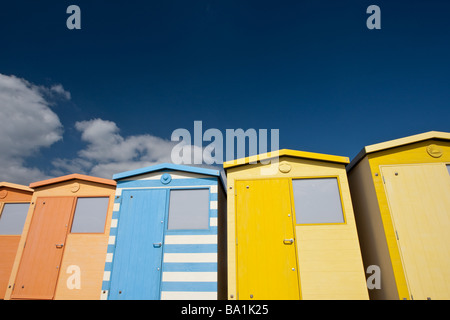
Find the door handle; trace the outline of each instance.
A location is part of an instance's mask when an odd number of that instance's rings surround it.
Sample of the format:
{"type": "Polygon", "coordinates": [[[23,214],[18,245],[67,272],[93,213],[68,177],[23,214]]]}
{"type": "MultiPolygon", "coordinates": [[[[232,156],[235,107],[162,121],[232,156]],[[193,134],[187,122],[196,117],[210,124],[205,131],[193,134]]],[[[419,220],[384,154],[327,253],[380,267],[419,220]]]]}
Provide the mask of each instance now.
{"type": "Polygon", "coordinates": [[[160,242],[158,243],[153,243],[153,247],[156,248],[158,248],[162,246],[162,243],[160,242]]]}
{"type": "Polygon", "coordinates": [[[292,239],[285,239],[284,238],[283,243],[288,245],[293,244],[294,240],[295,239],[290,238],[292,239]]]}
{"type": "Polygon", "coordinates": [[[55,244],[56,248],[62,248],[64,245],[65,244],[55,244]]]}

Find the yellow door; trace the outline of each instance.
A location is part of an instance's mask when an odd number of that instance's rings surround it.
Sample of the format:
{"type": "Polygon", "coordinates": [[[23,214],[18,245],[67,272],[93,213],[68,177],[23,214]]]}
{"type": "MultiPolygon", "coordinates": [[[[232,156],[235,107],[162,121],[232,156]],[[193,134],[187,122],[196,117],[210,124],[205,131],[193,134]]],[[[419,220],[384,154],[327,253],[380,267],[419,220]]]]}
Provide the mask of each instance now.
{"type": "Polygon", "coordinates": [[[269,179],[265,180],[236,181],[236,227],[237,277],[238,299],[266,299],[270,300],[279,299],[299,299],[299,287],[295,244],[290,196],[290,187],[288,179],[269,179]]]}
{"type": "Polygon", "coordinates": [[[389,205],[407,282],[411,299],[450,299],[450,177],[444,164],[423,164],[421,165],[382,166],[382,171],[389,205]]]}

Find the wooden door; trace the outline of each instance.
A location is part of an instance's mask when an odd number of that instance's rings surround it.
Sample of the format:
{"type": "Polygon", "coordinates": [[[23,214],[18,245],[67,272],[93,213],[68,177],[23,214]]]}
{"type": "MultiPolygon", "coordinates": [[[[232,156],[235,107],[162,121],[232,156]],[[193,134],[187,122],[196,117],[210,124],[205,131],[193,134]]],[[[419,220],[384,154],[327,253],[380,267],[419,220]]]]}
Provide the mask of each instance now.
{"type": "Polygon", "coordinates": [[[118,230],[111,279],[110,300],[156,300],[160,298],[161,267],[162,262],[163,242],[165,219],[167,207],[167,191],[160,189],[155,190],[126,190],[122,192],[122,199],[119,217],[118,230]]]}
{"type": "Polygon", "coordinates": [[[74,197],[43,197],[36,200],[33,216],[15,282],[13,291],[11,297],[13,299],[52,299],[54,295],[66,239],[69,228],[70,219],[73,209],[74,197]]]}
{"type": "Polygon", "coordinates": [[[264,180],[236,181],[236,188],[236,227],[237,237],[236,241],[237,263],[237,283],[239,299],[299,299],[299,287],[296,252],[290,196],[289,179],[268,179],[264,180]]]}
{"type": "Polygon", "coordinates": [[[393,224],[409,290],[411,299],[450,299],[450,177],[444,164],[422,164],[420,165],[406,165],[381,167],[393,224]]]}

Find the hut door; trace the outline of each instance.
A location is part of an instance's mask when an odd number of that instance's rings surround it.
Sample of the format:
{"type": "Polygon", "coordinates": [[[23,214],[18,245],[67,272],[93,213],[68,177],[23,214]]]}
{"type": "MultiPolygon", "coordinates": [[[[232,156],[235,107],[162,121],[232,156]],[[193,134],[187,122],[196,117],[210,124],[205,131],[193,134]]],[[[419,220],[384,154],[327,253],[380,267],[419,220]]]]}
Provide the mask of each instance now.
{"type": "Polygon", "coordinates": [[[299,299],[299,290],[295,242],[294,238],[293,219],[291,209],[289,179],[269,179],[263,180],[236,181],[236,206],[237,210],[236,227],[237,237],[236,242],[238,299],[299,299]]]}
{"type": "Polygon", "coordinates": [[[160,298],[160,286],[164,228],[167,198],[167,190],[123,190],[119,218],[118,231],[111,278],[110,299],[117,300],[154,300],[160,298]]]}
{"type": "Polygon", "coordinates": [[[385,187],[395,232],[411,297],[415,299],[448,299],[450,291],[450,177],[444,164],[424,164],[420,165],[411,165],[389,166],[382,167],[382,172],[385,183],[385,187]]]}
{"type": "Polygon", "coordinates": [[[35,208],[22,257],[16,278],[14,287],[11,298],[16,299],[52,299],[54,295],[66,238],[69,228],[70,219],[73,209],[74,197],[50,197],[48,198],[37,198],[35,208]]]}

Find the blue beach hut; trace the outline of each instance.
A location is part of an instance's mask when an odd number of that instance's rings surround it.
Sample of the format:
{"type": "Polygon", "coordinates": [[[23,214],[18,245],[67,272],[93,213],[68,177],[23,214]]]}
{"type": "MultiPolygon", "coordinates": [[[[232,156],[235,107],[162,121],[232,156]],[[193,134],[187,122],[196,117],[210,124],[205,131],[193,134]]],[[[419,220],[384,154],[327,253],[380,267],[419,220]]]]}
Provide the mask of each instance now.
{"type": "Polygon", "coordinates": [[[131,171],[115,174],[112,178],[117,181],[117,187],[105,267],[101,298],[113,300],[150,300],[219,299],[226,298],[226,210],[226,197],[224,177],[218,170],[165,163],[131,171]]]}

